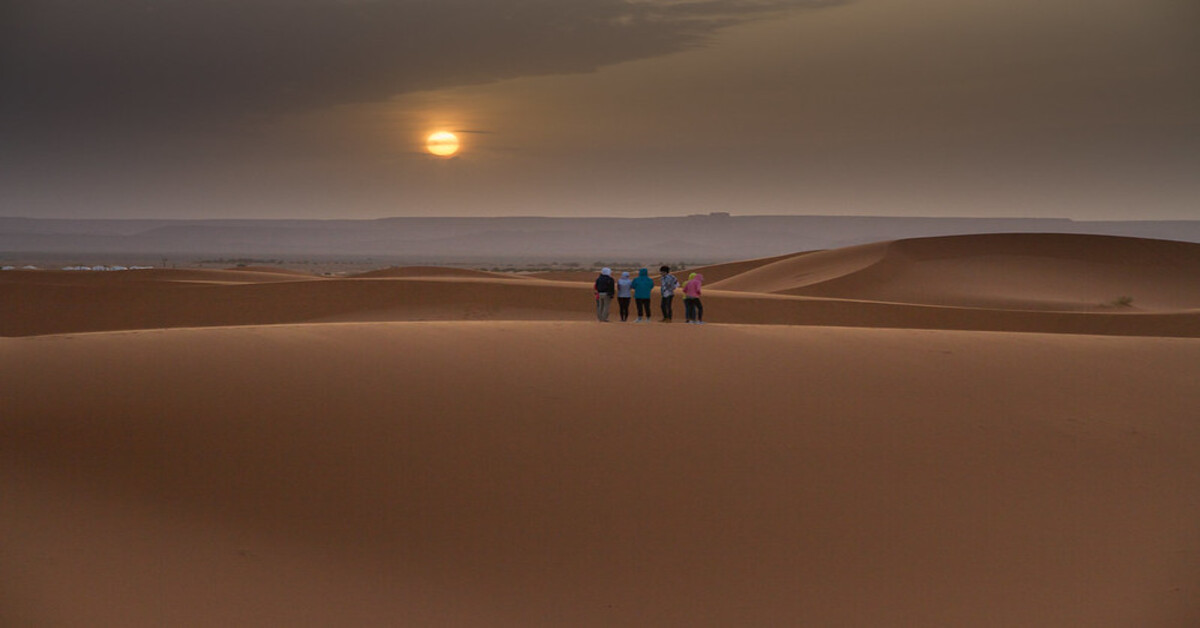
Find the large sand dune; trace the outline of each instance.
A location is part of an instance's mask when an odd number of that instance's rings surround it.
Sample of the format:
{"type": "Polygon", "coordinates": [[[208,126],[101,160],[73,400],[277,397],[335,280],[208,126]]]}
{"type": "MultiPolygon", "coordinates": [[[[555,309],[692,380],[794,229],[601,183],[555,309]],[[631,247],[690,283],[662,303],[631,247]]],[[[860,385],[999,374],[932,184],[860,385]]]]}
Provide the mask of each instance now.
{"type": "Polygon", "coordinates": [[[918,239],[880,243],[786,258],[748,270],[712,285],[716,289],[924,304],[1011,309],[1064,310],[1097,310],[1128,296],[1139,310],[1183,310],[1200,308],[1200,291],[1194,289],[1196,276],[1200,276],[1200,244],[1111,237],[1052,234],[992,234],[984,235],[918,239]]]}
{"type": "Polygon", "coordinates": [[[1196,626],[1200,615],[1200,325],[1177,273],[1191,273],[1186,251],[1170,243],[1090,240],[1056,258],[1037,250],[1054,237],[994,241],[998,249],[956,239],[905,242],[749,262],[705,297],[715,325],[595,325],[587,284],[455,275],[321,280],[252,271],[158,272],[134,280],[111,273],[0,273],[0,624],[7,626],[742,626],[1196,626]],[[1050,301],[1044,277],[1004,283],[1014,259],[1064,273],[1081,266],[1115,283],[1132,271],[1160,292],[1134,293],[1134,308],[1034,312],[1024,306],[1050,301]],[[888,281],[862,281],[864,293],[826,297],[777,294],[907,262],[897,279],[917,302],[887,301],[888,281]],[[996,307],[940,305],[964,298],[951,280],[937,284],[939,254],[974,266],[996,307]],[[1102,251],[1145,247],[1110,265],[1102,251]]]}

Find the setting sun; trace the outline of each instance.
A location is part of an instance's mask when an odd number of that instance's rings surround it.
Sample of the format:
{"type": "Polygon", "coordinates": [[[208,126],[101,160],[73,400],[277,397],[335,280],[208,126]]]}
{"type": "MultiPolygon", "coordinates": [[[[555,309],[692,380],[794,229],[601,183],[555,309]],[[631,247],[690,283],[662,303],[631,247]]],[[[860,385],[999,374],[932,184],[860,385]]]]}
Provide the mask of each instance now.
{"type": "Polygon", "coordinates": [[[457,136],[453,133],[446,131],[439,131],[429,135],[426,140],[426,148],[431,154],[444,157],[448,157],[457,153],[460,148],[460,142],[457,136]]]}

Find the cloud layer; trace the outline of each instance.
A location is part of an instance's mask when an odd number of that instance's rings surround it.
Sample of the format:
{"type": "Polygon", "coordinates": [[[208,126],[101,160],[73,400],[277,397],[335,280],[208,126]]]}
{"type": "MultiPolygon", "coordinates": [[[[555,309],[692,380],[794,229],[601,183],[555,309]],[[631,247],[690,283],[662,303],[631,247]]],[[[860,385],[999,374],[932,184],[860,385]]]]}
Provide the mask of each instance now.
{"type": "Polygon", "coordinates": [[[74,0],[20,0],[11,7],[2,48],[5,114],[79,121],[170,118],[182,112],[206,111],[206,116],[265,113],[383,99],[406,92],[534,75],[587,72],[605,65],[667,53],[698,44],[720,27],[789,8],[835,4],[829,1],[713,0],[702,2],[630,2],[622,0],[238,0],[188,0],[83,2],[74,0]]]}
{"type": "Polygon", "coordinates": [[[391,215],[664,215],[700,212],[1048,216],[1088,218],[1194,217],[1200,198],[1200,40],[1194,36],[1200,8],[1194,0],[902,0],[137,0],[16,0],[0,6],[0,215],[377,217],[391,215]],[[463,132],[462,158],[438,161],[423,153],[424,135],[440,128],[463,132]]]}

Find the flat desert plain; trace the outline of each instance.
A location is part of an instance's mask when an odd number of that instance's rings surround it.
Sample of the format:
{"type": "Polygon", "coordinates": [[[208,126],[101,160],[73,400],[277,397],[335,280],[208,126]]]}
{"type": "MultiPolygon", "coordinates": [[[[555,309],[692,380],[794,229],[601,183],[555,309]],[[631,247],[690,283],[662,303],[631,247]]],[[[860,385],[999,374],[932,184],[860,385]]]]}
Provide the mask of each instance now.
{"type": "Polygon", "coordinates": [[[589,275],[548,278],[434,268],[401,268],[334,280],[258,268],[222,271],[150,270],[105,273],[14,271],[0,273],[0,620],[4,626],[899,626],[1192,627],[1200,625],[1200,244],[1049,234],[960,236],[891,242],[705,267],[705,326],[667,324],[595,323],[589,275]]]}

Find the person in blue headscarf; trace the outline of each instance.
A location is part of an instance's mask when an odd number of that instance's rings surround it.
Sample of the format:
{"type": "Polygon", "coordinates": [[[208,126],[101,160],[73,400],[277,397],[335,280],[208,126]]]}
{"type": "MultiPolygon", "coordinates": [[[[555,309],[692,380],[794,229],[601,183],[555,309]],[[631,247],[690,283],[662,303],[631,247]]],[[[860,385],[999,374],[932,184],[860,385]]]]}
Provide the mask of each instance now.
{"type": "Polygon", "coordinates": [[[632,285],[637,311],[637,323],[648,322],[651,320],[651,296],[654,285],[653,279],[649,277],[647,268],[641,268],[638,272],[638,277],[633,280],[632,285]]]}

